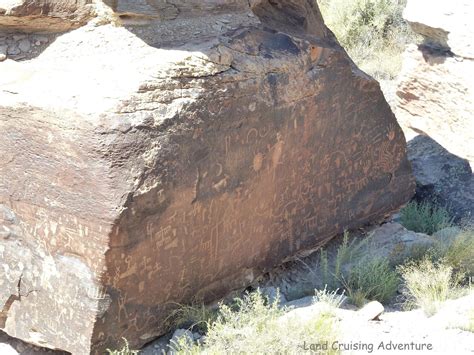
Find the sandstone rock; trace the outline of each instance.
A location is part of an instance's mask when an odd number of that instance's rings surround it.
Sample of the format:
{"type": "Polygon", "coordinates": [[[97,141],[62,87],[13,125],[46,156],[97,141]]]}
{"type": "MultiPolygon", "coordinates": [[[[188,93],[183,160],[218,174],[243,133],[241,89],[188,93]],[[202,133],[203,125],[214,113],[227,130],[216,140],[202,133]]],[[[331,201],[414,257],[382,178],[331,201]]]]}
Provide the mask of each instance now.
{"type": "Polygon", "coordinates": [[[452,154],[432,139],[425,136],[419,136],[408,142],[408,155],[412,165],[417,185],[415,198],[421,201],[428,201],[446,206],[457,220],[463,219],[467,222],[474,223],[474,177],[469,162],[452,154]]]}
{"type": "Polygon", "coordinates": [[[474,162],[474,121],[471,116],[474,111],[474,61],[457,57],[434,51],[428,47],[410,45],[404,55],[403,68],[401,73],[397,91],[398,100],[397,107],[397,117],[401,124],[423,134],[427,134],[452,153],[474,162]]]}
{"type": "Polygon", "coordinates": [[[257,276],[300,251],[321,245],[347,228],[354,228],[392,212],[411,197],[414,187],[402,133],[375,80],[358,70],[325,27],[315,3],[304,0],[252,1],[243,0],[186,2],[168,1],[179,9],[174,19],[149,17],[140,27],[96,26],[88,25],[60,36],[35,59],[22,62],[7,61],[0,64],[0,157],[0,204],[14,219],[0,223],[17,232],[0,243],[0,290],[1,328],[13,336],[44,346],[82,354],[120,347],[124,336],[135,349],[167,331],[163,323],[174,304],[197,300],[209,302],[248,284],[257,276]],[[235,30],[213,29],[211,25],[224,17],[235,30]]]}
{"type": "Polygon", "coordinates": [[[387,258],[393,261],[400,261],[410,256],[420,248],[426,249],[434,244],[434,240],[428,235],[421,233],[417,233],[408,230],[398,223],[386,223],[370,232],[370,234],[368,246],[371,254],[381,258],[387,258]]]}
{"type": "Polygon", "coordinates": [[[414,44],[409,46],[404,56],[403,66],[398,85],[397,117],[401,125],[430,136],[452,153],[469,160],[474,165],[474,121],[471,116],[474,110],[474,31],[471,18],[474,18],[474,2],[467,0],[444,1],[440,0],[409,0],[404,15],[414,31],[425,37],[425,42],[417,48],[414,44]]]}
{"type": "Polygon", "coordinates": [[[92,0],[0,0],[0,29],[5,28],[9,30],[19,30],[31,32],[36,31],[57,32],[69,30],[84,24],[89,18],[93,16],[92,4],[92,0]]]}
{"type": "Polygon", "coordinates": [[[454,0],[450,1],[440,0],[408,0],[403,16],[407,20],[414,31],[424,36],[426,44],[445,50],[449,50],[456,55],[467,58],[474,59],[474,29],[472,25],[472,20],[474,17],[474,3],[470,0],[454,0]]]}
{"type": "Polygon", "coordinates": [[[365,320],[370,321],[375,320],[379,320],[379,316],[384,312],[384,308],[382,304],[380,302],[376,301],[371,301],[365,305],[357,312],[357,316],[365,320]]]}

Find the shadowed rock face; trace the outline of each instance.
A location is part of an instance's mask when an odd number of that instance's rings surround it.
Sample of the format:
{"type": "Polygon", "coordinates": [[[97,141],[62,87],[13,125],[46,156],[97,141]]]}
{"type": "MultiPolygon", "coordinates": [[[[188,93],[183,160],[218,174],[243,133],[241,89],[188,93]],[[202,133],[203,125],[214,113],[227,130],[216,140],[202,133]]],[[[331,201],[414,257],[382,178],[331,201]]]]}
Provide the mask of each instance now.
{"type": "Polygon", "coordinates": [[[356,68],[326,28],[314,1],[167,1],[177,8],[173,19],[137,16],[138,10],[126,10],[125,22],[141,25],[84,27],[58,37],[38,58],[26,62],[0,62],[0,111],[1,151],[0,200],[3,216],[0,225],[1,284],[0,293],[0,327],[13,336],[43,346],[80,354],[118,347],[123,336],[136,348],[166,331],[166,319],[175,302],[213,301],[233,289],[246,286],[257,276],[298,252],[318,247],[340,232],[383,217],[412,197],[414,184],[405,150],[405,139],[376,82],[356,68]]]}

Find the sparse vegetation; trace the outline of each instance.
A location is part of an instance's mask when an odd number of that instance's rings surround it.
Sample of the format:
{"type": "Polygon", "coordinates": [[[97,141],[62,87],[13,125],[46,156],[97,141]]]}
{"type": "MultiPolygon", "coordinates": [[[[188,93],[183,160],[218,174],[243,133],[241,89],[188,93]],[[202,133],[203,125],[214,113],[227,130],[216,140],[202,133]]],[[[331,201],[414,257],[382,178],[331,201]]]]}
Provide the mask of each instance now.
{"type": "Polygon", "coordinates": [[[137,355],[139,354],[139,350],[131,350],[128,343],[127,339],[123,338],[124,344],[123,348],[119,350],[112,350],[108,349],[106,350],[108,355],[137,355]]]}
{"type": "Polygon", "coordinates": [[[327,251],[321,250],[320,256],[320,267],[321,277],[326,284],[329,290],[344,289],[348,296],[350,301],[357,306],[361,306],[368,301],[376,300],[380,302],[386,302],[395,295],[399,283],[399,279],[396,273],[390,264],[388,260],[379,258],[369,258],[363,255],[370,252],[370,237],[361,240],[353,239],[349,242],[349,234],[345,232],[342,243],[337,249],[334,263],[330,264],[327,258],[327,251]]]}
{"type": "Polygon", "coordinates": [[[431,235],[436,232],[453,225],[453,220],[449,213],[445,208],[425,202],[419,203],[411,201],[400,211],[401,219],[401,224],[406,228],[415,232],[424,233],[431,235]]]}
{"type": "Polygon", "coordinates": [[[415,37],[401,16],[407,0],[317,0],[326,24],[335,34],[340,43],[347,51],[356,64],[363,70],[377,79],[394,79],[400,70],[402,61],[401,56],[406,44],[414,41],[415,37]]]}
{"type": "Polygon", "coordinates": [[[453,268],[454,272],[468,276],[474,276],[474,229],[462,229],[454,227],[449,229],[443,233],[435,236],[437,242],[433,254],[439,259],[443,259],[446,264],[453,268]]]}
{"type": "Polygon", "coordinates": [[[217,315],[217,311],[206,306],[202,303],[197,303],[192,305],[188,305],[176,304],[177,308],[171,312],[166,321],[171,324],[172,327],[177,328],[187,328],[202,333],[206,333],[208,325],[212,323],[216,319],[217,315]]]}
{"type": "Polygon", "coordinates": [[[185,339],[177,343],[175,350],[181,354],[196,354],[200,353],[213,354],[236,353],[292,353],[298,350],[302,343],[310,338],[312,342],[336,340],[335,318],[331,312],[323,311],[306,322],[294,317],[281,317],[289,310],[279,307],[277,302],[270,303],[257,291],[237,300],[234,307],[220,304],[218,315],[213,323],[208,325],[208,331],[205,338],[204,344],[188,344],[185,339]]]}
{"type": "Polygon", "coordinates": [[[326,304],[329,309],[334,309],[339,308],[342,304],[344,300],[345,296],[344,297],[345,290],[341,293],[339,293],[339,289],[333,290],[334,291],[329,291],[327,290],[327,286],[325,286],[324,289],[320,290],[315,290],[315,294],[314,301],[316,303],[326,304]]]}
{"type": "Polygon", "coordinates": [[[418,262],[410,262],[398,268],[405,283],[406,288],[404,292],[406,299],[405,306],[409,308],[421,307],[428,316],[435,314],[440,307],[441,303],[452,297],[459,295],[459,275],[454,272],[452,267],[441,261],[433,261],[430,257],[426,257],[418,262]]]}
{"type": "Polygon", "coordinates": [[[357,306],[362,307],[368,301],[376,300],[382,303],[389,301],[396,294],[399,283],[399,278],[396,272],[392,269],[388,260],[379,258],[372,258],[366,257],[354,267],[350,271],[347,281],[345,285],[348,295],[350,301],[357,306]]]}

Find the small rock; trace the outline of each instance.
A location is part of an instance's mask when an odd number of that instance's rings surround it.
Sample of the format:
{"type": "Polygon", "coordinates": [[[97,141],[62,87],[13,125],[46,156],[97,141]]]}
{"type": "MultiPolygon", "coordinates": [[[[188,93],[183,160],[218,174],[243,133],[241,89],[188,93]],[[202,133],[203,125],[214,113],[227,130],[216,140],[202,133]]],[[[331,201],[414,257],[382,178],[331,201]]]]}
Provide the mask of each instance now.
{"type": "Polygon", "coordinates": [[[7,59],[7,46],[0,46],[0,62],[1,62],[7,59]]]}
{"type": "Polygon", "coordinates": [[[28,52],[31,48],[31,44],[29,40],[25,38],[20,41],[18,45],[19,49],[23,52],[28,52]]]}
{"type": "Polygon", "coordinates": [[[194,332],[193,334],[193,338],[195,341],[199,340],[202,336],[200,333],[194,332]]]}
{"type": "Polygon", "coordinates": [[[38,35],[34,37],[35,41],[40,43],[41,44],[46,43],[50,42],[49,41],[48,37],[39,35],[38,35]]]}
{"type": "Polygon", "coordinates": [[[16,34],[18,35],[13,35],[12,37],[14,41],[19,41],[27,37],[25,34],[16,34]]]}
{"type": "Polygon", "coordinates": [[[18,47],[14,45],[10,45],[7,50],[7,54],[10,55],[16,55],[21,53],[21,52],[18,47]]]}
{"type": "Polygon", "coordinates": [[[379,316],[384,312],[384,308],[382,304],[380,302],[376,301],[372,301],[368,303],[365,306],[357,312],[358,316],[365,320],[370,321],[375,320],[379,320],[379,316]]]}

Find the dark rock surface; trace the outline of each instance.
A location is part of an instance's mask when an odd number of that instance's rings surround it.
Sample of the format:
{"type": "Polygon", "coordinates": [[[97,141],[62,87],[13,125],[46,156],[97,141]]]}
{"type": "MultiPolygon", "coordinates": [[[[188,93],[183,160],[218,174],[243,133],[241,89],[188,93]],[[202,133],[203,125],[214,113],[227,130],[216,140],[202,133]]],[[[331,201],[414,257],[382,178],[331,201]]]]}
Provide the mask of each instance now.
{"type": "Polygon", "coordinates": [[[429,201],[447,207],[452,214],[458,221],[463,220],[469,223],[474,223],[474,177],[469,162],[451,153],[431,138],[427,136],[420,135],[408,142],[408,155],[411,162],[416,180],[416,193],[415,198],[420,201],[429,201]]]}

